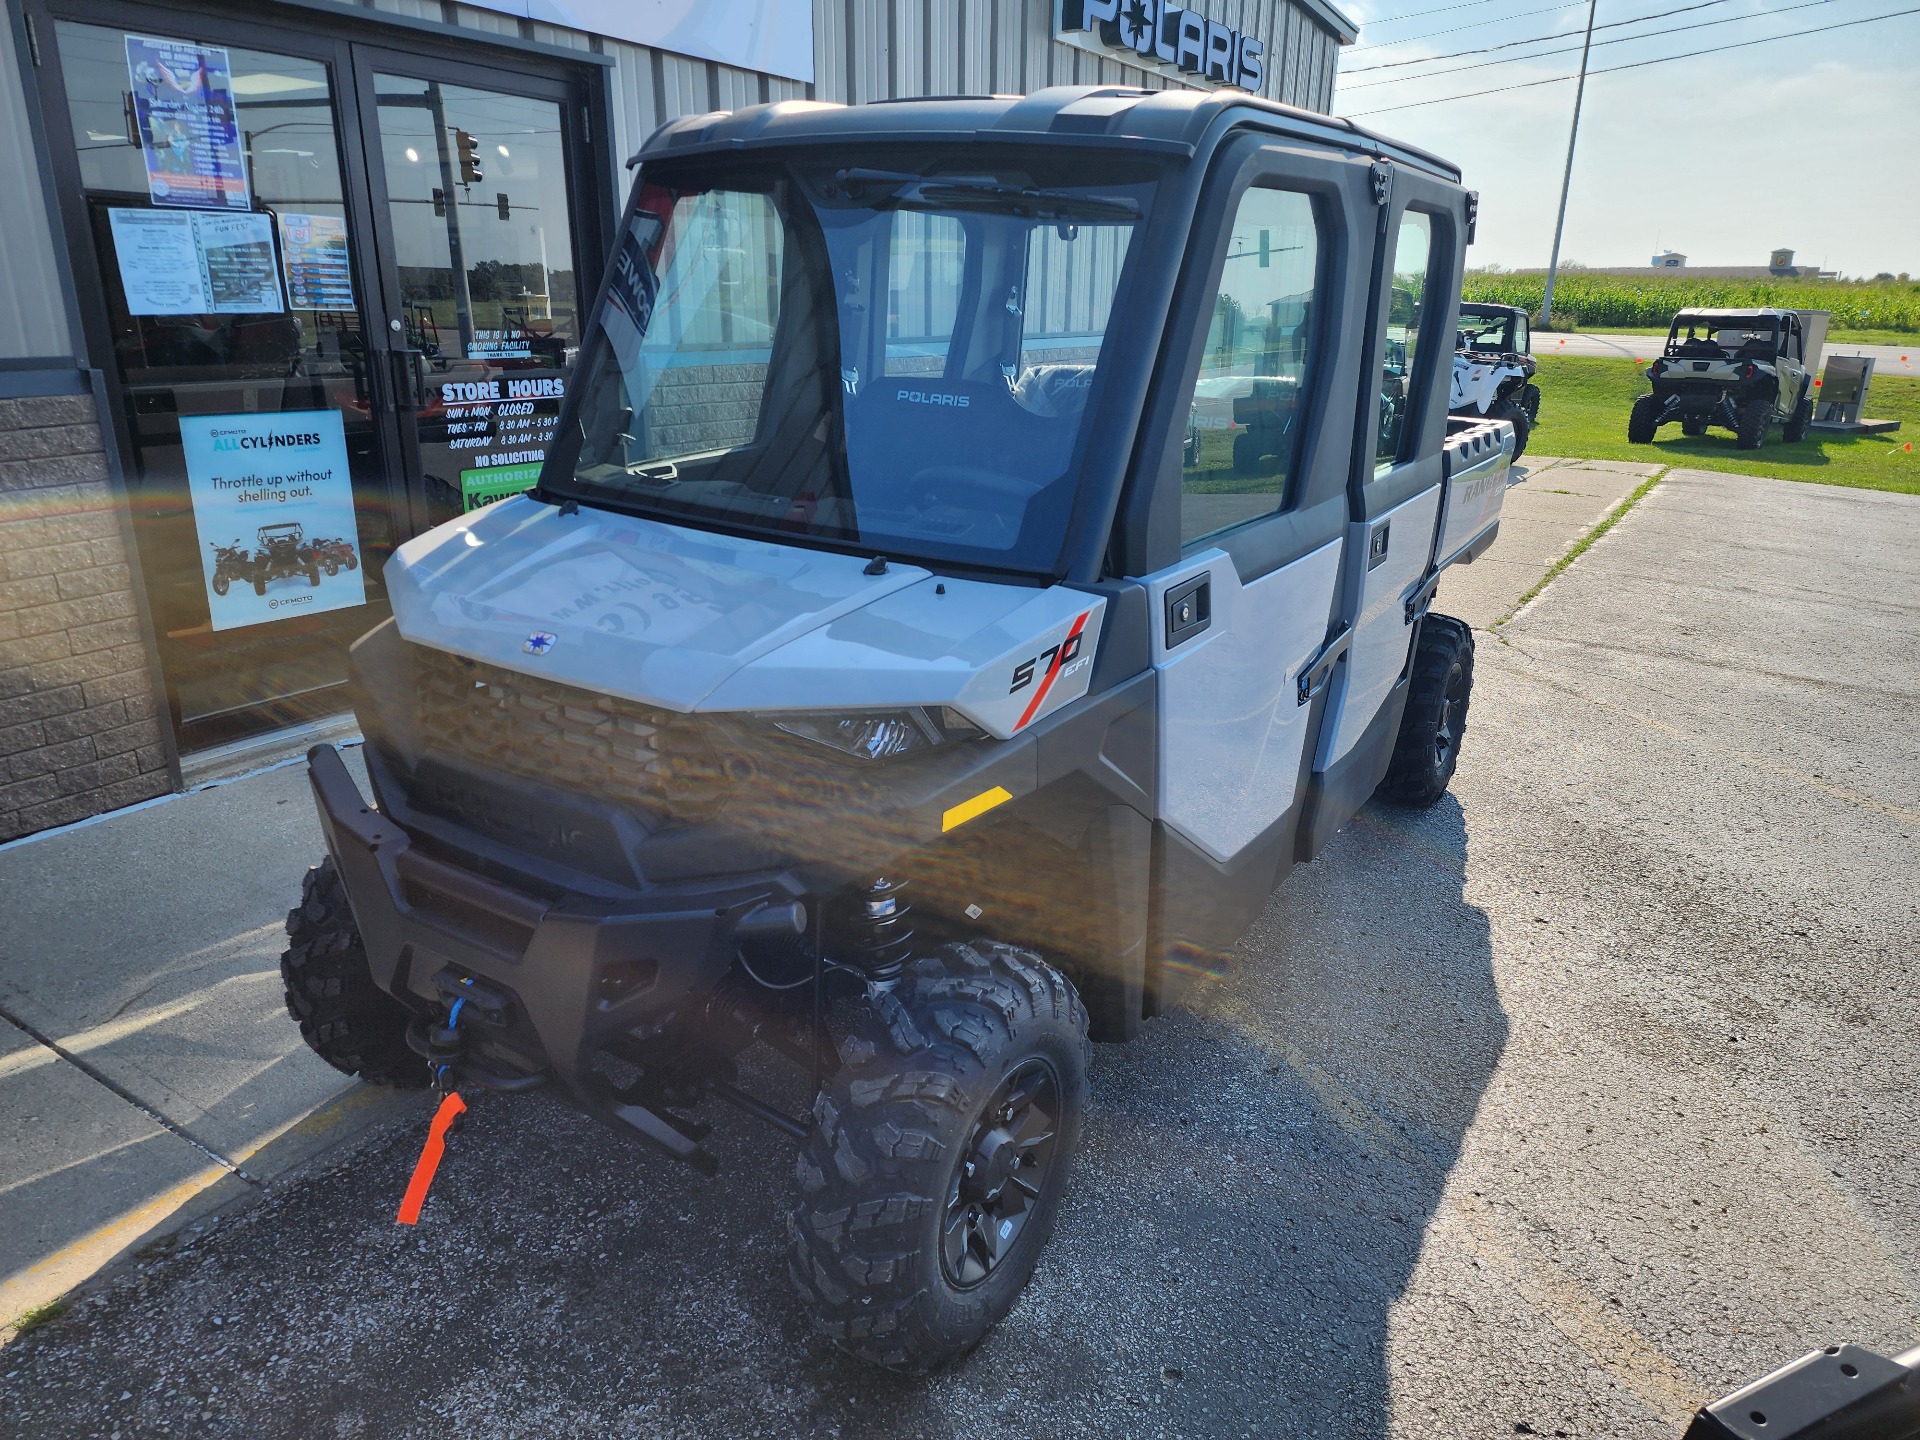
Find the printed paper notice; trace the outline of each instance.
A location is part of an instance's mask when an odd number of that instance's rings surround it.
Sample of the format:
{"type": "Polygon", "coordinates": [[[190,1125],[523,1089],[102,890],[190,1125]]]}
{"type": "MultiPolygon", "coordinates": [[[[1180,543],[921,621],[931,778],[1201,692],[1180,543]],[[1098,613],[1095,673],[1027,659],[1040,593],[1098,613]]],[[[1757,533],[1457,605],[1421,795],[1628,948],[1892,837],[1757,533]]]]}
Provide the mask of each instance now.
{"type": "Polygon", "coordinates": [[[223,214],[115,208],[109,210],[122,285],[131,315],[280,314],[284,311],[274,248],[271,217],[261,213],[223,214]]]}
{"type": "Polygon", "coordinates": [[[355,515],[341,414],[331,410],[182,417],[179,421],[213,630],[220,631],[365,603],[355,515]]]}
{"type": "Polygon", "coordinates": [[[227,49],[127,34],[125,44],[135,116],[153,204],[244,211],[251,208],[227,49]]]}
{"type": "Polygon", "coordinates": [[[291,307],[298,309],[327,309],[350,310],[355,308],[344,218],[338,216],[281,212],[278,217],[282,244],[282,259],[291,307]]]}

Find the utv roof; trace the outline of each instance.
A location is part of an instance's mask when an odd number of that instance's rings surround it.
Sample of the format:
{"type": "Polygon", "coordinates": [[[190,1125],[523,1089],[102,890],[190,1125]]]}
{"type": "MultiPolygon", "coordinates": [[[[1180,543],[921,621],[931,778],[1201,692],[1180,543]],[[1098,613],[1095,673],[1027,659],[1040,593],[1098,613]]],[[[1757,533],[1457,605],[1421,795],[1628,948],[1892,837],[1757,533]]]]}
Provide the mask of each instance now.
{"type": "Polygon", "coordinates": [[[960,96],[878,101],[853,106],[811,101],[792,101],[680,117],[657,129],[630,162],[781,145],[941,142],[1045,142],[1060,146],[1121,149],[1190,158],[1227,127],[1243,125],[1414,166],[1449,182],[1459,183],[1459,168],[1428,152],[1375,134],[1349,121],[1285,105],[1239,91],[1150,90],[1118,87],[1061,86],[1043,89],[1026,96],[960,96]]]}
{"type": "Polygon", "coordinates": [[[1769,307],[1742,307],[1726,308],[1690,307],[1675,313],[1674,322],[1689,318],[1712,319],[1728,319],[1762,317],[1781,318],[1795,314],[1792,310],[1769,307]]]}

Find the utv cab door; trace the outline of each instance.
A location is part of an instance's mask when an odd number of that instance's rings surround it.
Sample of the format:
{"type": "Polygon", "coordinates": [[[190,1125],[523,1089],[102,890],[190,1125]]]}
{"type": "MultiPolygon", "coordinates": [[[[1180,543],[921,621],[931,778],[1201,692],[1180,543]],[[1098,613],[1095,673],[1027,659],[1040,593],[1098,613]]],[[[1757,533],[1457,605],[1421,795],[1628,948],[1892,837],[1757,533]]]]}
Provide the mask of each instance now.
{"type": "MultiPolygon", "coordinates": [[[[1291,862],[1301,803],[1324,703],[1325,677],[1340,654],[1339,586],[1349,525],[1347,490],[1372,267],[1374,220],[1367,163],[1252,134],[1221,147],[1202,190],[1184,272],[1172,306],[1142,433],[1142,462],[1124,509],[1121,541],[1125,571],[1147,589],[1159,708],[1152,951],[1158,957],[1219,955],[1243,933],[1291,862]]],[[[1165,1001],[1164,979],[1177,966],[1161,963],[1149,978],[1148,1013],[1165,1001]]]]}
{"type": "Polygon", "coordinates": [[[1425,582],[1431,573],[1445,496],[1445,432],[1465,232],[1464,193],[1415,170],[1378,160],[1371,166],[1374,204],[1369,215],[1371,294],[1365,333],[1366,353],[1345,499],[1347,525],[1336,627],[1349,637],[1345,655],[1329,675],[1326,714],[1319,732],[1296,856],[1310,860],[1373,793],[1390,762],[1404,707],[1425,582]]]}

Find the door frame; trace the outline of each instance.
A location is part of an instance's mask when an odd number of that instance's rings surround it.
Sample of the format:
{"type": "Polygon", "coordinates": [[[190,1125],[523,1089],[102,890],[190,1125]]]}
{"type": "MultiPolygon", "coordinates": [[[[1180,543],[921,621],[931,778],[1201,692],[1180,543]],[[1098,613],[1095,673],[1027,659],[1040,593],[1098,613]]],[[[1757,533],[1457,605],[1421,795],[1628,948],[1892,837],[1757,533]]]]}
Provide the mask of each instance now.
{"type": "Polygon", "coordinates": [[[390,322],[405,315],[385,197],[388,193],[381,139],[376,75],[384,74],[551,102],[561,107],[563,164],[570,198],[575,201],[568,231],[575,255],[576,299],[584,323],[585,297],[596,292],[612,223],[580,202],[595,192],[591,121],[580,124],[587,100],[573,77],[551,72],[523,74],[462,56],[397,50],[391,46],[353,41],[349,46],[356,132],[360,145],[360,179],[370,199],[369,227],[373,235],[371,279],[380,297],[379,333],[369,335],[369,347],[381,355],[381,407],[390,418],[385,428],[393,438],[403,493],[394,499],[405,507],[410,533],[418,534],[432,526],[422,479],[424,474],[416,414],[403,405],[393,382],[397,356],[408,352],[404,342],[395,347],[390,322]]]}
{"type": "MultiPolygon", "coordinates": [[[[103,420],[123,518],[140,490],[126,393],[115,367],[112,332],[60,59],[56,24],[61,21],[285,54],[323,64],[328,72],[354,273],[368,345],[385,344],[391,299],[379,194],[378,133],[366,129],[371,71],[362,68],[362,57],[391,56],[396,73],[436,72],[428,77],[557,100],[562,105],[577,283],[582,296],[596,292],[611,239],[616,206],[606,148],[611,142],[610,56],[376,12],[358,15],[315,0],[276,0],[266,21],[259,6],[219,0],[190,5],[164,0],[21,0],[37,41],[30,62],[23,46],[23,67],[37,103],[60,233],[67,244],[81,347],[101,378],[103,420]]],[[[375,449],[396,546],[420,531],[426,510],[412,430],[395,411],[390,364],[370,366],[368,396],[374,417],[375,449]]],[[[236,740],[266,734],[291,722],[272,713],[278,707],[335,714],[348,708],[342,686],[338,705],[327,706],[298,697],[267,697],[221,718],[236,740]]],[[[163,646],[154,650],[171,751],[179,751],[185,728],[163,646]]],[[[156,623],[143,578],[137,602],[147,645],[158,646],[156,623]]],[[[135,536],[137,572],[145,572],[135,536]]]]}

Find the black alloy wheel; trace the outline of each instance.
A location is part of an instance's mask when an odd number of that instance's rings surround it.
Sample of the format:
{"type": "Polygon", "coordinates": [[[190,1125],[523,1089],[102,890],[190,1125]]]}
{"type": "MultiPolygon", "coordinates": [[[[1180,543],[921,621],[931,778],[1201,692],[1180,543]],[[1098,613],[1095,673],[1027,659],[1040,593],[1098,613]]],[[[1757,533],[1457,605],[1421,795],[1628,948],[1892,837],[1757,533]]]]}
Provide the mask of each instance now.
{"type": "Polygon", "coordinates": [[[1047,1183],[1057,1137],[1061,1107],[1059,1079],[1045,1059],[1034,1058],[1007,1076],[977,1121],[950,1184],[942,1230],[942,1264],[946,1279],[958,1289],[969,1289],[986,1280],[1019,1237],[1047,1183]]]}
{"type": "Polygon", "coordinates": [[[1464,732],[1471,682],[1470,670],[1456,659],[1448,670],[1444,686],[1440,717],[1433,736],[1433,762],[1436,773],[1450,774],[1456,765],[1458,748],[1464,732]]]}

